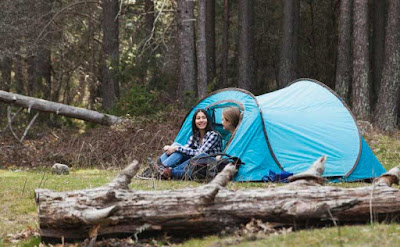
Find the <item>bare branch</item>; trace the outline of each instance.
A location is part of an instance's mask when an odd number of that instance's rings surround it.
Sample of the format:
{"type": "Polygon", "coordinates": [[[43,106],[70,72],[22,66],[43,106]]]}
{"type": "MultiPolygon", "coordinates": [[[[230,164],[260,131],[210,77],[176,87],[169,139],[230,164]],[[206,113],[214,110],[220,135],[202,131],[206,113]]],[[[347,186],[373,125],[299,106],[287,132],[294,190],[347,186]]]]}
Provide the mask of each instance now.
{"type": "Polygon", "coordinates": [[[11,132],[16,139],[20,142],[20,140],[17,136],[12,127],[12,120],[11,113],[11,109],[10,105],[7,109],[7,110],[8,126],[11,132]]]}
{"type": "MultiPolygon", "coordinates": [[[[14,113],[11,119],[11,122],[14,121],[14,120],[18,113],[22,111],[23,107],[22,107],[18,109],[16,113],[14,113]]],[[[5,132],[9,125],[8,122],[5,128],[4,127],[3,134],[5,132]]]]}
{"type": "Polygon", "coordinates": [[[146,48],[150,42],[153,38],[155,30],[156,24],[156,23],[158,19],[161,15],[163,11],[165,4],[165,2],[167,1],[163,0],[163,2],[160,10],[154,21],[152,29],[148,39],[144,42],[143,48],[142,51],[139,56],[142,56],[146,49],[146,48]]]}
{"type": "Polygon", "coordinates": [[[22,143],[29,130],[39,115],[39,112],[37,112],[30,122],[26,129],[25,130],[22,137],[21,136],[20,142],[22,143]]]}
{"type": "Polygon", "coordinates": [[[59,10],[60,11],[56,12],[50,20],[44,27],[41,31],[38,36],[35,40],[34,43],[37,43],[40,38],[42,38],[42,36],[45,31],[49,26],[55,19],[58,15],[64,12],[64,10],[68,9],[76,5],[83,4],[91,3],[95,4],[99,4],[99,2],[97,1],[77,1],[79,2],[72,3],[59,10]]]}

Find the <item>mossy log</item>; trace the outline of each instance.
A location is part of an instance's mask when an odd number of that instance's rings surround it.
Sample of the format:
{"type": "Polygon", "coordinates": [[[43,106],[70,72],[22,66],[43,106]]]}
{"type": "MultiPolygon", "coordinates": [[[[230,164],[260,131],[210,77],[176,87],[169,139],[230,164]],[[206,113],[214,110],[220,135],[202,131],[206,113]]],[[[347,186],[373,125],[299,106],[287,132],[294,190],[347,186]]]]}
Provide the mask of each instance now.
{"type": "Polygon", "coordinates": [[[35,197],[38,209],[41,238],[83,239],[88,237],[126,234],[132,235],[144,231],[149,234],[164,233],[184,235],[189,234],[207,234],[214,233],[249,222],[252,218],[284,225],[318,225],[330,223],[365,223],[371,220],[398,220],[400,215],[400,191],[389,186],[394,182],[398,182],[398,178],[390,182],[387,178],[394,174],[386,174],[374,184],[370,186],[355,188],[342,188],[330,186],[323,186],[319,184],[320,180],[307,177],[303,179],[298,179],[287,185],[273,188],[246,189],[233,191],[225,188],[226,184],[232,179],[237,170],[234,165],[229,165],[210,183],[199,187],[173,190],[145,191],[127,188],[139,167],[136,161],[131,164],[111,183],[102,187],[77,191],[57,192],[44,189],[35,189],[35,197]]]}

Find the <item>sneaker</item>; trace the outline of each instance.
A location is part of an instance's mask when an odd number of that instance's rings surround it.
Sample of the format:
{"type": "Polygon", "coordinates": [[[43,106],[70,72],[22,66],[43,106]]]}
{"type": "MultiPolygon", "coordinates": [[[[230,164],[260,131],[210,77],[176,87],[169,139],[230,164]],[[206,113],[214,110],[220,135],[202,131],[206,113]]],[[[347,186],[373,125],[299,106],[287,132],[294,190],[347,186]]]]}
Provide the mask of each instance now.
{"type": "Polygon", "coordinates": [[[161,176],[162,179],[166,179],[167,180],[171,178],[171,169],[172,168],[168,167],[166,168],[162,171],[161,176]]]}
{"type": "Polygon", "coordinates": [[[151,169],[153,173],[153,174],[160,175],[163,171],[165,168],[166,167],[162,164],[160,159],[157,159],[156,163],[155,164],[154,160],[149,157],[147,157],[149,166],[151,169]]]}
{"type": "Polygon", "coordinates": [[[144,171],[143,169],[143,172],[136,177],[140,178],[151,178],[153,175],[153,171],[149,166],[147,169],[146,167],[144,171]]]}
{"type": "Polygon", "coordinates": [[[156,162],[155,166],[161,173],[165,170],[166,166],[163,165],[160,158],[158,158],[156,162]]]}

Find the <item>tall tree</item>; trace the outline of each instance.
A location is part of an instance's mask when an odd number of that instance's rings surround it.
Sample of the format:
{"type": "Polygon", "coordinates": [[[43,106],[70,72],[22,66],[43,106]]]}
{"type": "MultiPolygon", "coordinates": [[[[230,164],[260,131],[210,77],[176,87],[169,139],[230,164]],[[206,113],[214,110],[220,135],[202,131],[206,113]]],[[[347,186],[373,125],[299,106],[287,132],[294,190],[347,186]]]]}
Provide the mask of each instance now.
{"type": "Polygon", "coordinates": [[[177,1],[178,7],[178,35],[179,57],[179,89],[178,91],[180,98],[181,103],[185,105],[192,99],[195,93],[196,79],[195,57],[194,36],[194,5],[193,1],[179,0],[177,1]]]}
{"type": "Polygon", "coordinates": [[[354,0],[353,13],[353,73],[352,98],[352,107],[354,112],[358,119],[368,120],[370,116],[370,106],[369,65],[369,46],[368,40],[369,36],[368,29],[368,0],[354,0]]]}
{"type": "Polygon", "coordinates": [[[336,77],[335,88],[336,91],[343,100],[348,103],[349,101],[349,94],[351,82],[351,75],[352,71],[351,67],[352,63],[351,48],[351,35],[352,27],[351,29],[352,5],[352,0],[341,0],[340,3],[339,26],[339,35],[337,49],[336,77]]]}
{"type": "Polygon", "coordinates": [[[119,81],[115,75],[119,65],[119,19],[119,0],[102,0],[102,6],[103,18],[102,22],[103,30],[103,38],[102,42],[103,52],[103,64],[101,85],[102,89],[102,97],[103,101],[102,104],[103,108],[107,110],[111,109],[114,105],[116,100],[119,96],[119,81]]]}
{"type": "Polygon", "coordinates": [[[14,58],[14,62],[15,66],[14,69],[15,77],[14,75],[15,81],[15,92],[19,94],[26,94],[25,89],[24,91],[25,79],[25,75],[24,71],[23,66],[24,63],[23,58],[21,55],[17,54],[14,58]]]}
{"type": "Polygon", "coordinates": [[[198,8],[197,31],[197,66],[198,80],[197,84],[198,90],[198,96],[200,99],[206,96],[207,92],[207,51],[206,34],[207,36],[206,29],[206,1],[198,1],[198,8]]]}
{"type": "Polygon", "coordinates": [[[222,87],[226,87],[228,84],[228,69],[229,49],[229,20],[230,22],[229,13],[229,0],[224,0],[224,16],[223,20],[222,41],[222,83],[222,87]]]}
{"type": "Polygon", "coordinates": [[[399,110],[400,90],[400,37],[400,2],[397,0],[389,0],[388,9],[388,16],[385,39],[384,64],[382,76],[382,83],[380,89],[378,100],[374,117],[375,126],[384,131],[393,131],[397,126],[397,119],[399,110]]]}
{"type": "Polygon", "coordinates": [[[39,87],[40,92],[42,93],[45,99],[50,99],[51,93],[51,54],[50,48],[49,46],[45,44],[38,50],[37,54],[34,58],[34,68],[35,82],[39,87]]]}
{"type": "Polygon", "coordinates": [[[0,89],[6,91],[10,91],[11,82],[12,64],[12,60],[11,58],[7,56],[8,57],[3,57],[2,61],[0,61],[1,75],[0,89]]]}
{"type": "Polygon", "coordinates": [[[29,54],[27,56],[27,75],[28,79],[27,92],[28,96],[34,96],[35,94],[35,87],[34,70],[34,56],[29,54]]]}
{"type": "Polygon", "coordinates": [[[50,99],[51,91],[51,47],[53,35],[51,21],[53,5],[53,0],[49,1],[29,2],[26,3],[32,8],[34,14],[31,19],[37,23],[33,28],[30,33],[25,34],[24,38],[28,40],[31,38],[27,35],[33,35],[35,39],[30,47],[25,47],[28,51],[28,81],[29,94],[37,97],[41,97],[46,99],[50,99]]]}
{"type": "Polygon", "coordinates": [[[155,18],[154,11],[155,13],[154,1],[150,0],[145,0],[144,5],[144,11],[145,15],[144,26],[145,41],[140,41],[145,44],[142,49],[140,62],[139,77],[143,84],[147,83],[146,82],[149,66],[153,60],[152,57],[151,51],[153,47],[153,43],[155,32],[153,29],[155,18]]]}
{"type": "Polygon", "coordinates": [[[280,52],[279,79],[279,87],[281,88],[285,87],[288,83],[297,78],[298,44],[298,37],[300,14],[300,0],[283,0],[283,15],[282,36],[280,52]]]}
{"type": "Polygon", "coordinates": [[[207,77],[209,82],[213,81],[215,77],[216,64],[215,57],[215,0],[207,0],[206,7],[206,27],[207,39],[206,43],[207,57],[207,77]]]}
{"type": "Polygon", "coordinates": [[[88,106],[91,110],[95,107],[96,99],[100,97],[100,89],[98,83],[98,78],[101,73],[98,72],[100,66],[97,60],[100,60],[97,55],[102,48],[97,44],[96,39],[96,33],[97,25],[95,21],[96,19],[96,5],[88,5],[89,12],[88,15],[88,44],[90,52],[88,59],[88,69],[87,73],[89,74],[89,89],[88,87],[89,93],[88,106]]]}
{"type": "Polygon", "coordinates": [[[239,54],[238,61],[239,83],[239,87],[244,89],[251,90],[255,79],[255,72],[254,45],[254,0],[239,0],[239,54]]]}
{"type": "Polygon", "coordinates": [[[386,7],[386,0],[381,0],[377,1],[373,1],[372,22],[373,29],[372,42],[372,58],[371,62],[372,86],[372,106],[376,103],[379,92],[380,85],[382,73],[384,54],[384,41],[385,33],[386,7]]]}

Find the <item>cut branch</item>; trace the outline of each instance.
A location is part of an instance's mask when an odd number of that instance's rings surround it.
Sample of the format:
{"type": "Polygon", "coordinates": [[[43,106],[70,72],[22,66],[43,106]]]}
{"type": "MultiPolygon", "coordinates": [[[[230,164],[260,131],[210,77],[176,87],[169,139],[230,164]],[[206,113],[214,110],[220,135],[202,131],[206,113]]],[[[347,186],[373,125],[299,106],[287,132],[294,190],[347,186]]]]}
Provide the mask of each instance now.
{"type": "Polygon", "coordinates": [[[35,190],[35,196],[38,207],[40,228],[42,239],[54,238],[79,239],[89,238],[91,229],[96,228],[98,236],[112,234],[135,234],[146,225],[146,230],[149,235],[156,233],[165,232],[182,236],[186,234],[205,234],[214,233],[246,223],[254,219],[258,219],[282,225],[312,225],[331,224],[334,218],[335,224],[352,223],[366,223],[372,220],[398,220],[400,215],[400,190],[389,187],[384,183],[377,183],[371,186],[356,188],[342,188],[330,186],[321,186],[318,180],[314,181],[307,178],[304,184],[300,178],[288,185],[275,188],[270,188],[232,191],[223,187],[230,181],[237,170],[232,164],[226,166],[224,170],[210,183],[199,187],[173,190],[153,191],[129,190],[126,186],[137,171],[138,163],[134,162],[109,184],[102,187],[78,191],[58,192],[41,189],[35,190]]]}
{"type": "Polygon", "coordinates": [[[107,125],[111,125],[121,123],[128,120],[115,116],[101,113],[94,111],[58,103],[36,98],[21,95],[0,90],[0,101],[8,104],[12,104],[26,108],[29,110],[33,109],[44,112],[49,112],[68,117],[75,118],[99,124],[107,125]]]}

